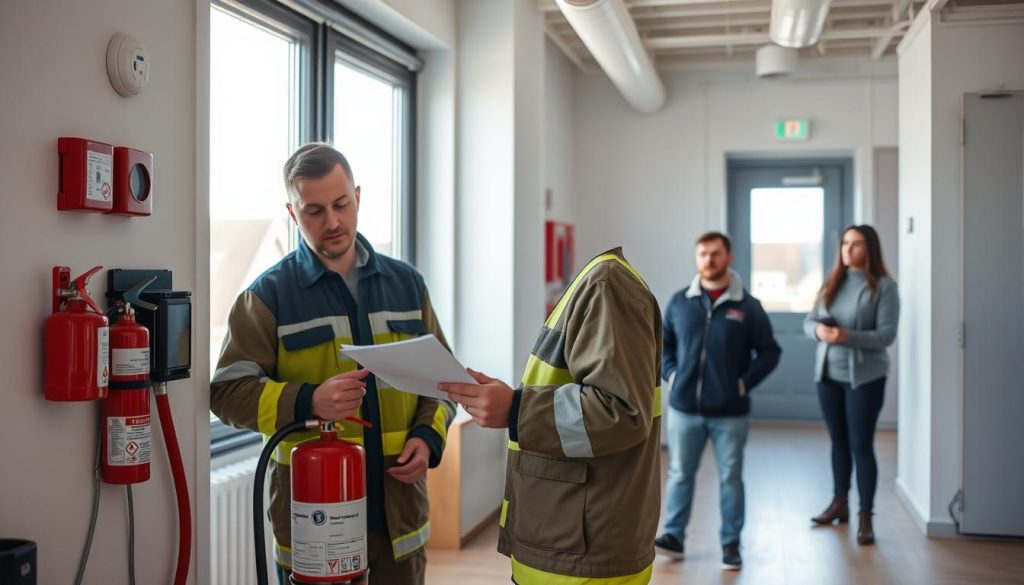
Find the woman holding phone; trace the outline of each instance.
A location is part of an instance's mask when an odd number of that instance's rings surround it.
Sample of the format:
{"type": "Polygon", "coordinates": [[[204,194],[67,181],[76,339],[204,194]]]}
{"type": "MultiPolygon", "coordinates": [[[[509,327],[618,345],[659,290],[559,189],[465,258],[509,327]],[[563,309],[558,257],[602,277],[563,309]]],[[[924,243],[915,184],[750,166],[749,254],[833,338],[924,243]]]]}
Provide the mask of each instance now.
{"type": "Polygon", "coordinates": [[[849,520],[848,494],[854,466],[856,470],[859,503],[858,544],[874,543],[872,513],[877,482],[877,465],[873,445],[876,423],[883,404],[889,361],[887,349],[893,342],[897,332],[900,304],[896,283],[890,278],[885,266],[877,232],[870,225],[850,226],[844,231],[836,261],[821,290],[815,308],[804,320],[804,332],[818,342],[815,376],[820,404],[832,443],[833,500],[824,512],[811,520],[818,524],[843,523],[849,520]]]}

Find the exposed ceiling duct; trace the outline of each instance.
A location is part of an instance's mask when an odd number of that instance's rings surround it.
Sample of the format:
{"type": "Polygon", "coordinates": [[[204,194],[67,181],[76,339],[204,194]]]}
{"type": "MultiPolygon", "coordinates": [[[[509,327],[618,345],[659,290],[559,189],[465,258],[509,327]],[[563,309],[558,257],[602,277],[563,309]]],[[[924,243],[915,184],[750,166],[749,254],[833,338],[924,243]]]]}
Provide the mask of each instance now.
{"type": "Polygon", "coordinates": [[[795,48],[804,48],[815,44],[821,35],[829,10],[830,0],[772,0],[769,33],[771,40],[782,47],[795,48]]]}
{"type": "Polygon", "coordinates": [[[666,98],[665,89],[640,38],[635,25],[622,0],[555,0],[558,6],[568,22],[594,58],[632,107],[643,113],[653,113],[661,108],[666,98]]]}

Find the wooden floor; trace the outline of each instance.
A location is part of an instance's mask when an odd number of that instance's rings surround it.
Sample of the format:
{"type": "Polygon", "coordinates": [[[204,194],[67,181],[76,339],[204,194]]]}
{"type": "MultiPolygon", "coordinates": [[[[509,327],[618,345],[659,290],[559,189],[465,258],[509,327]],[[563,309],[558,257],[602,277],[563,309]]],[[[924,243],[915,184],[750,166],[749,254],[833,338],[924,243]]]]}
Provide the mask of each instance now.
{"type": "MultiPolygon", "coordinates": [[[[759,423],[753,426],[746,451],[745,470],[747,516],[742,538],[743,570],[738,572],[721,571],[718,538],[717,476],[710,450],[705,453],[699,473],[694,514],[688,532],[686,561],[676,563],[659,556],[655,562],[653,585],[737,583],[764,585],[840,585],[851,584],[948,585],[987,584],[1024,585],[1024,540],[925,539],[899,501],[895,492],[896,433],[879,432],[876,443],[880,468],[879,489],[876,499],[875,529],[878,542],[875,546],[858,546],[855,540],[856,524],[812,529],[808,518],[822,510],[831,496],[828,441],[823,427],[759,423]]],[[[461,551],[428,551],[427,585],[482,585],[511,583],[508,559],[496,553],[497,527],[487,529],[461,551]]],[[[857,504],[855,487],[850,504],[857,504]]]]}

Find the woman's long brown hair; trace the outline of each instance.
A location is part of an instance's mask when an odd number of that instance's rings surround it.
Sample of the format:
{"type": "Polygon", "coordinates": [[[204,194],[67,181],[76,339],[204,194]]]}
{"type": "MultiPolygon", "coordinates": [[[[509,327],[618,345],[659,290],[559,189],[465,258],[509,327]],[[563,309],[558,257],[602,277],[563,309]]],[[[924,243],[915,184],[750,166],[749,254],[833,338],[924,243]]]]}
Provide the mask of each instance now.
{"type": "Polygon", "coordinates": [[[869,287],[873,294],[877,289],[878,282],[881,278],[889,275],[883,260],[880,240],[875,229],[868,225],[853,225],[845,229],[839,243],[839,247],[834,265],[821,290],[821,298],[826,309],[830,308],[836,297],[846,277],[847,269],[842,260],[842,241],[846,234],[852,230],[857,232],[864,238],[867,251],[867,260],[863,270],[869,287]]]}

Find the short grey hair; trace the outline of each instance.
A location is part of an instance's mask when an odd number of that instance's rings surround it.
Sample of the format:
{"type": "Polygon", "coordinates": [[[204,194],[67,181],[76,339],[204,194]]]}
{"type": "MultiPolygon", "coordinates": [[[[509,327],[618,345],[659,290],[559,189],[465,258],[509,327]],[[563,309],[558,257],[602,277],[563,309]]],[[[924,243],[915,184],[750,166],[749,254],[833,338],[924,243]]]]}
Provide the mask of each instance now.
{"type": "Polygon", "coordinates": [[[321,142],[311,142],[302,146],[293,153],[286,162],[283,169],[283,174],[289,199],[294,201],[298,196],[296,185],[299,180],[311,178],[315,179],[323,177],[330,173],[336,165],[340,165],[354,185],[354,176],[347,158],[330,144],[321,142]]]}

